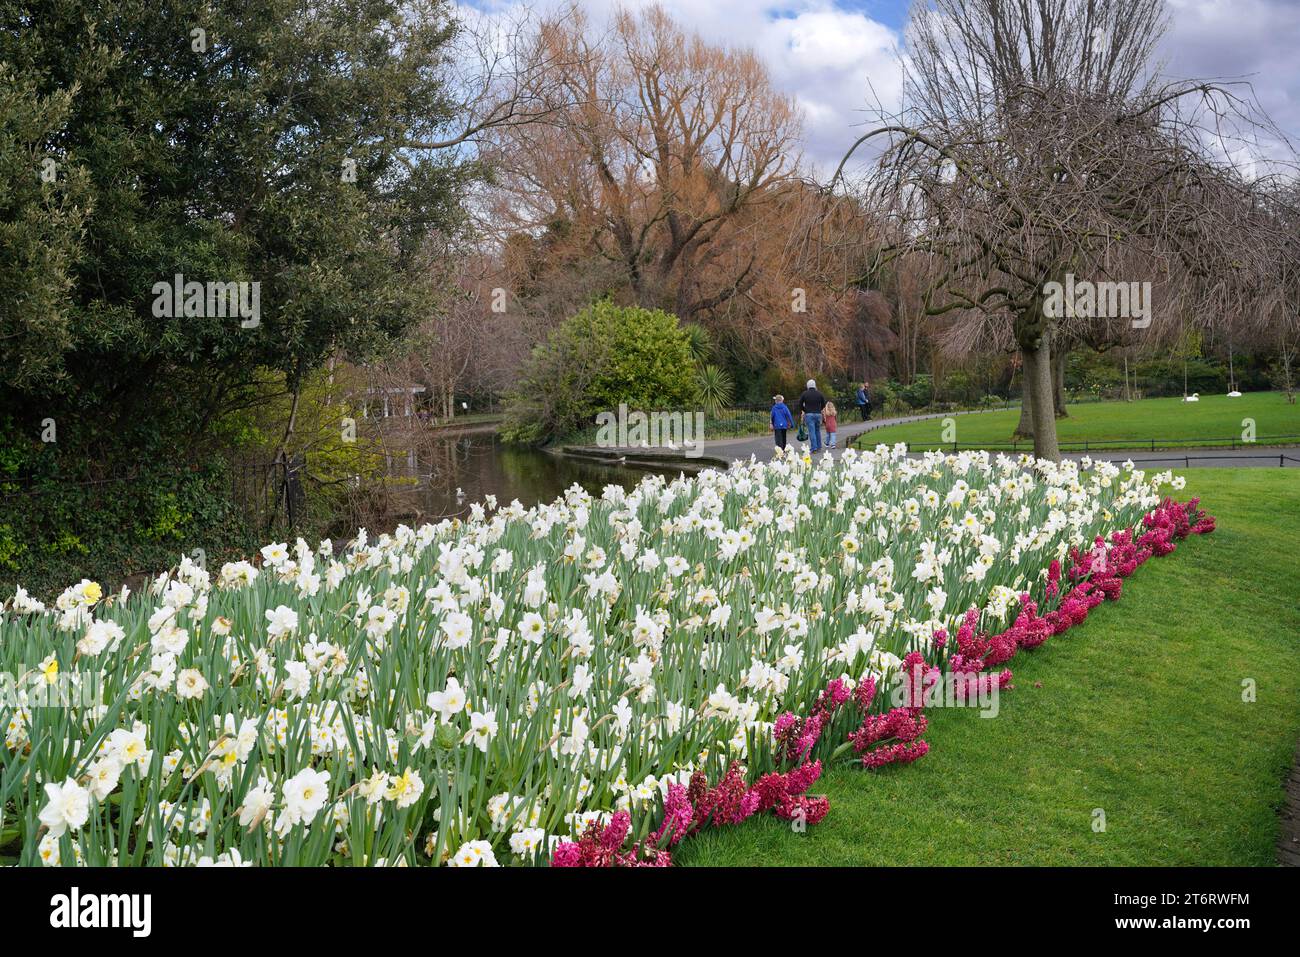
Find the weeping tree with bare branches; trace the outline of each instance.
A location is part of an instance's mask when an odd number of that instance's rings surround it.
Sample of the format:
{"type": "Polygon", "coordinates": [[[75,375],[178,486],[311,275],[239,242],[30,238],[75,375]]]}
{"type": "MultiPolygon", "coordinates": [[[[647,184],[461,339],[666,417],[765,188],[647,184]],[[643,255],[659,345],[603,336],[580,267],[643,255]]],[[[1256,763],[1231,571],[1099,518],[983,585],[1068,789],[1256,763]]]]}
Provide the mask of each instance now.
{"type": "Polygon", "coordinates": [[[1070,281],[1177,284],[1181,311],[1201,318],[1227,294],[1241,308],[1262,294],[1278,220],[1260,214],[1260,177],[1249,179],[1228,159],[1275,133],[1240,86],[1202,81],[1169,83],[1160,79],[1152,57],[1167,20],[1163,0],[931,0],[915,5],[908,30],[910,55],[901,113],[884,118],[853,145],[830,185],[837,188],[853,152],[868,142],[882,150],[860,185],[867,202],[897,222],[899,241],[883,247],[874,269],[906,253],[922,251],[939,255],[945,265],[927,289],[927,312],[990,328],[975,337],[1012,340],[1023,364],[1024,402],[1037,456],[1058,460],[1052,369],[1054,341],[1095,334],[1097,303],[1072,302],[1053,310],[1053,292],[1070,281]],[[1122,273],[1137,259],[1146,264],[1140,276],[1122,273]]]}
{"type": "Polygon", "coordinates": [[[1265,211],[1279,222],[1280,227],[1273,251],[1272,273],[1277,282],[1267,285],[1271,292],[1259,309],[1252,313],[1254,321],[1250,331],[1263,343],[1275,350],[1276,356],[1270,371],[1274,387],[1284,393],[1288,402],[1294,404],[1300,370],[1296,365],[1300,356],[1300,177],[1277,182],[1266,198],[1265,211]]]}

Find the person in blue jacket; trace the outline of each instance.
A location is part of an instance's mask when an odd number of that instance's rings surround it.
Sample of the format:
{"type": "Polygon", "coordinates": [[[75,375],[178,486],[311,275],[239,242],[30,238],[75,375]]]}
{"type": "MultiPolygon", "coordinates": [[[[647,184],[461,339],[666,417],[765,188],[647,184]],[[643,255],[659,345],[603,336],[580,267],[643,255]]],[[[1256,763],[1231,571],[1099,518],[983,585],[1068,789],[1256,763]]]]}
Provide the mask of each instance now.
{"type": "Polygon", "coordinates": [[[869,383],[864,381],[860,387],[856,390],[855,399],[855,404],[859,409],[863,421],[867,421],[870,415],[871,405],[869,391],[869,383]]]}
{"type": "Polygon", "coordinates": [[[778,394],[772,397],[773,405],[771,409],[771,424],[774,434],[775,448],[782,450],[786,449],[787,432],[794,424],[791,411],[785,403],[783,395],[778,394]]]}

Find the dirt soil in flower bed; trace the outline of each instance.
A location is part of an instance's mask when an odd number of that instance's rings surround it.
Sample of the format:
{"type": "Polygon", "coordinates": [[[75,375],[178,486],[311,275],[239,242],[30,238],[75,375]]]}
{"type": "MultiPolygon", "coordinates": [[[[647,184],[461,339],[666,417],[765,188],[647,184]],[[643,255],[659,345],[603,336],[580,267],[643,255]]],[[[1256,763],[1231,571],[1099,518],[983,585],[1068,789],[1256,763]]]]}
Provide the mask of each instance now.
{"type": "Polygon", "coordinates": [[[870,772],[845,767],[828,772],[811,790],[830,796],[831,812],[822,823],[799,834],[774,817],[754,820],[741,827],[702,833],[682,844],[673,857],[678,865],[1272,865],[1277,861],[1278,813],[1300,730],[1300,551],[1300,480],[1286,471],[1190,469],[1180,500],[1196,494],[1219,523],[1216,532],[1183,542],[1172,556],[1147,563],[1127,581],[1122,598],[1097,608],[1085,623],[1012,660],[1015,688],[1001,694],[998,717],[983,720],[976,709],[929,708],[931,752],[915,764],[870,772]],[[1255,700],[1242,698],[1251,681],[1255,700]]]}

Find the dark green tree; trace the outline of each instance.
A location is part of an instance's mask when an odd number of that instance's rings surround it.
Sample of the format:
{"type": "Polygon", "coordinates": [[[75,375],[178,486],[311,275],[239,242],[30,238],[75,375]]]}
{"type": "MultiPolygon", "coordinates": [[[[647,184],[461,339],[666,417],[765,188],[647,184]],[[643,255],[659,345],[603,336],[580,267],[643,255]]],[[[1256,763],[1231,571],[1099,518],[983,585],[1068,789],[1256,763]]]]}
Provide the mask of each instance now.
{"type": "MultiPolygon", "coordinates": [[[[389,0],[177,2],[164,5],[126,0],[0,0],[0,65],[23,80],[16,103],[51,102],[47,129],[29,129],[4,163],[5,176],[31,190],[46,157],[56,162],[61,182],[86,180],[84,233],[69,263],[65,319],[51,347],[57,351],[21,383],[6,381],[6,406],[49,414],[95,405],[102,423],[141,413],[166,388],[172,410],[204,421],[260,366],[282,370],[292,383],[336,352],[363,358],[404,332],[428,303],[423,264],[429,235],[455,227],[468,167],[435,153],[403,154],[400,144],[451,123],[451,101],[440,77],[455,23],[442,2],[411,7],[389,0]],[[256,327],[238,317],[154,315],[154,285],[179,273],[187,280],[260,283],[260,316],[256,327]]],[[[0,302],[5,327],[28,323],[18,302],[0,302]]],[[[2,268],[15,269],[6,246],[2,268]]],[[[0,360],[13,360],[6,338],[0,360]]]]}
{"type": "Polygon", "coordinates": [[[0,359],[5,369],[5,380],[12,389],[27,389],[52,377],[61,366],[63,353],[70,345],[70,265],[80,249],[81,230],[85,219],[86,172],[76,166],[61,171],[58,163],[42,151],[67,116],[70,92],[39,96],[33,76],[20,74],[9,64],[0,64],[0,182],[7,186],[0,194],[0,359]]]}
{"type": "Polygon", "coordinates": [[[0,0],[0,368],[0,537],[23,543],[27,555],[107,561],[118,575],[208,540],[201,528],[225,525],[229,485],[216,471],[223,416],[259,398],[272,369],[291,392],[331,355],[362,361],[381,352],[430,311],[435,296],[429,264],[463,219],[461,195],[479,169],[454,149],[410,148],[465,125],[448,72],[456,23],[447,0],[0,0]],[[186,282],[259,284],[257,320],[205,308],[158,315],[156,286],[181,274],[186,282]],[[94,499],[78,496],[83,482],[132,480],[94,499]],[[92,543],[97,526],[108,526],[116,537],[92,543]]]}

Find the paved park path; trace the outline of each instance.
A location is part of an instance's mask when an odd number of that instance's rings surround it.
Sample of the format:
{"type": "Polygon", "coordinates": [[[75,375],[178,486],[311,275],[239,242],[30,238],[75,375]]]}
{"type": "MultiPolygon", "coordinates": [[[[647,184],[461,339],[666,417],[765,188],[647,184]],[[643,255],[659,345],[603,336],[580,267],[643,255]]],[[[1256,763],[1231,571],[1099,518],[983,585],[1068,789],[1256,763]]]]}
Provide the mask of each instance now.
{"type": "MultiPolygon", "coordinates": [[[[1063,451],[1063,457],[1077,460],[1085,457],[1122,462],[1128,460],[1145,467],[1282,467],[1293,468],[1300,467],[1300,448],[1251,447],[1234,449],[1196,448],[1163,450],[1137,449],[1108,449],[1085,452],[1063,451]]],[[[752,455],[761,460],[773,458],[774,444],[770,436],[706,440],[702,442],[705,455],[730,462],[737,459],[747,459],[752,455]]],[[[837,435],[838,447],[832,454],[838,455],[849,439],[886,426],[967,414],[981,414],[976,412],[947,412],[850,422],[848,411],[842,417],[837,435]]],[[[871,443],[859,441],[860,446],[869,447],[871,443]]],[[[792,431],[789,444],[795,444],[792,431]]]]}
{"type": "MultiPolygon", "coordinates": [[[[703,440],[705,454],[727,460],[746,459],[751,455],[764,459],[771,458],[774,450],[774,441],[770,434],[764,436],[710,440],[703,440]]],[[[849,438],[886,426],[967,413],[939,413],[870,420],[866,422],[850,420],[850,414],[847,410],[841,415],[837,437],[838,447],[836,452],[843,448],[849,438]]],[[[790,430],[788,441],[792,445],[797,444],[794,439],[794,430],[790,430]]],[[[853,415],[858,415],[855,408],[853,415]]]]}

